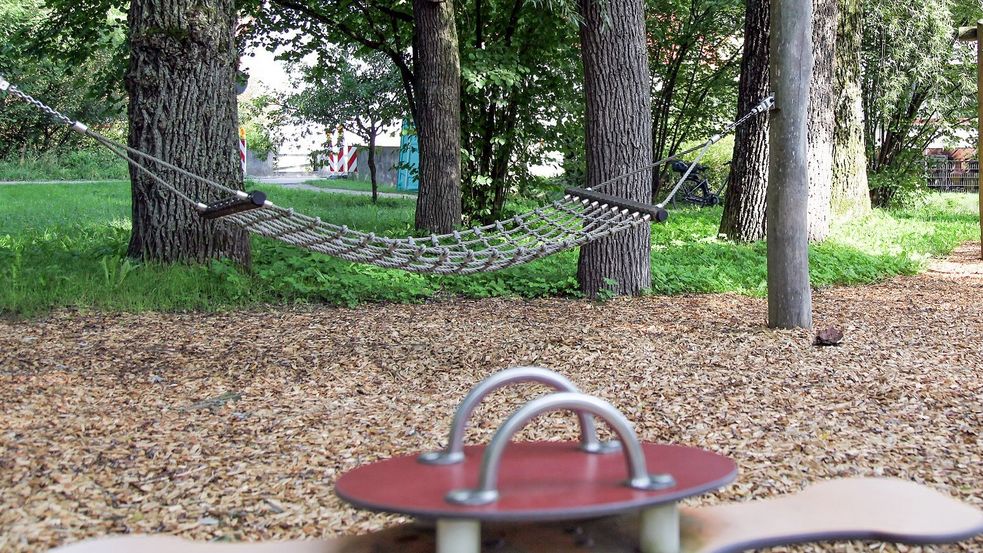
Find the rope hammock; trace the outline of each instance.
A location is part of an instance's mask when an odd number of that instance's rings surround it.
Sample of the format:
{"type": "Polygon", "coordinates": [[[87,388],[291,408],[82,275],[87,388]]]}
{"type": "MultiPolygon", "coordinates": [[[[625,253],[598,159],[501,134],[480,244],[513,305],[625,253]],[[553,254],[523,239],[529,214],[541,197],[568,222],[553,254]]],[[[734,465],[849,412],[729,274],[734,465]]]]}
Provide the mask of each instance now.
{"type": "Polygon", "coordinates": [[[20,90],[0,76],[0,90],[40,110],[52,120],[94,140],[194,208],[205,218],[237,226],[251,233],[349,261],[421,273],[464,274],[493,271],[525,263],[613,235],[652,221],[663,222],[669,216],[663,207],[671,200],[710,147],[738,127],[774,105],[773,97],[766,98],[748,113],[700,145],[589,188],[568,188],[563,198],[543,207],[488,225],[421,238],[390,238],[335,225],[275,204],[261,192],[246,193],[182,169],[156,157],[110,139],[71,119],[20,90]],[[651,205],[626,200],[603,193],[613,184],[680,158],[698,150],[699,154],[662,203],[651,205]],[[148,163],[203,183],[227,199],[208,205],[189,196],[148,168],[148,163]]]}

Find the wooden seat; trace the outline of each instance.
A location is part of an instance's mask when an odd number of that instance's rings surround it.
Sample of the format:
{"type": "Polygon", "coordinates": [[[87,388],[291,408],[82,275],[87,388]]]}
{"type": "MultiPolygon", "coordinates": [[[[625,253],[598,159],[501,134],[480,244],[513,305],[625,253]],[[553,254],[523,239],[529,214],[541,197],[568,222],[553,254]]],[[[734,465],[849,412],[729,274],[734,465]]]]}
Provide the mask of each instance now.
{"type": "MultiPolygon", "coordinates": [[[[970,538],[983,533],[983,511],[915,483],[894,479],[855,478],[817,483],[796,494],[752,502],[682,509],[682,553],[730,553],[755,548],[806,542],[853,539],[867,539],[919,544],[952,542],[970,538]]],[[[59,553],[377,553],[385,552],[428,553],[434,551],[434,532],[425,526],[409,524],[366,535],[323,540],[250,543],[203,543],[167,536],[135,536],[102,538],[65,546],[54,550],[59,553]]],[[[588,521],[529,524],[487,523],[483,529],[484,550],[502,553],[549,553],[560,551],[632,552],[636,550],[638,535],[637,516],[625,515],[588,521]]]]}

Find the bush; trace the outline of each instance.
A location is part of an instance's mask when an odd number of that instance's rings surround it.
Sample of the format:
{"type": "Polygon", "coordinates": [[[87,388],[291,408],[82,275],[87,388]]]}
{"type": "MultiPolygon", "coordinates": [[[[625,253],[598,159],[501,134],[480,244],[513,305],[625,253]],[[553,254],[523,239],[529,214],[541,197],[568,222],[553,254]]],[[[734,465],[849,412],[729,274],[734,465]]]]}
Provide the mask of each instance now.
{"type": "Polygon", "coordinates": [[[128,169],[126,163],[107,150],[101,149],[87,149],[45,154],[22,159],[16,158],[0,160],[0,180],[13,181],[52,180],[119,180],[128,179],[128,169]]]}
{"type": "Polygon", "coordinates": [[[914,170],[902,170],[887,168],[880,172],[868,174],[868,179],[872,203],[873,207],[888,208],[910,208],[922,203],[930,192],[923,174],[914,170]]]}
{"type": "MultiPolygon", "coordinates": [[[[585,186],[583,182],[574,184],[566,181],[559,177],[546,177],[530,175],[527,178],[522,180],[518,183],[514,197],[509,199],[521,202],[526,201],[537,203],[541,205],[552,199],[562,195],[564,188],[570,186],[575,186],[580,187],[585,186]]],[[[510,205],[506,205],[506,209],[509,209],[510,205]]]]}
{"type": "Polygon", "coordinates": [[[730,165],[733,157],[734,139],[733,134],[725,137],[719,142],[710,147],[707,153],[700,162],[707,167],[706,174],[710,183],[711,189],[716,190],[726,182],[730,172],[730,165]]]}

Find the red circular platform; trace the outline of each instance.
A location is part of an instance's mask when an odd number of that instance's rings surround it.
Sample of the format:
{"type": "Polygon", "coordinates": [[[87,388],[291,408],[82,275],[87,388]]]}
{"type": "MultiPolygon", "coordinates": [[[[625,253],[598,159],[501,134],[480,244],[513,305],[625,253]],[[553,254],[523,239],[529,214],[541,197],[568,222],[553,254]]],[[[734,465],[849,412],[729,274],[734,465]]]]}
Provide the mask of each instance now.
{"type": "Polygon", "coordinates": [[[642,444],[650,474],[669,473],[676,480],[675,486],[655,491],[636,490],[625,486],[628,475],[624,455],[620,451],[602,455],[582,453],[576,442],[516,442],[509,445],[502,459],[498,481],[499,499],[493,503],[480,506],[454,505],[444,499],[451,490],[476,487],[485,445],[465,447],[465,461],[452,465],[431,465],[418,462],[417,455],[398,457],[359,467],[341,476],[336,483],[336,493],[344,500],[358,507],[370,510],[404,514],[422,518],[465,518],[493,521],[526,521],[565,520],[606,516],[673,501],[707,492],[732,482],[737,474],[736,464],[727,457],[694,447],[657,444],[642,444]]]}

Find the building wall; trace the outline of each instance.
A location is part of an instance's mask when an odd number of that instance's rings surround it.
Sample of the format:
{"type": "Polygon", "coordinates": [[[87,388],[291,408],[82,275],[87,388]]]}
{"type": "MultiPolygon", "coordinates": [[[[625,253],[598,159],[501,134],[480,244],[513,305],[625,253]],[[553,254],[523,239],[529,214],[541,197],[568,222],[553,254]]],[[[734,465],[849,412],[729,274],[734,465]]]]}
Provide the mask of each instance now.
{"type": "MultiPolygon", "coordinates": [[[[380,146],[376,148],[375,160],[377,171],[377,183],[395,186],[398,171],[397,167],[399,163],[399,148],[392,146],[380,146]]],[[[370,181],[370,173],[368,163],[368,151],[367,147],[359,147],[358,154],[358,171],[349,176],[357,180],[370,181]]]]}
{"type": "Polygon", "coordinates": [[[251,155],[251,153],[247,153],[246,164],[246,177],[263,177],[272,175],[274,171],[274,165],[272,161],[267,159],[258,159],[251,155]]]}

